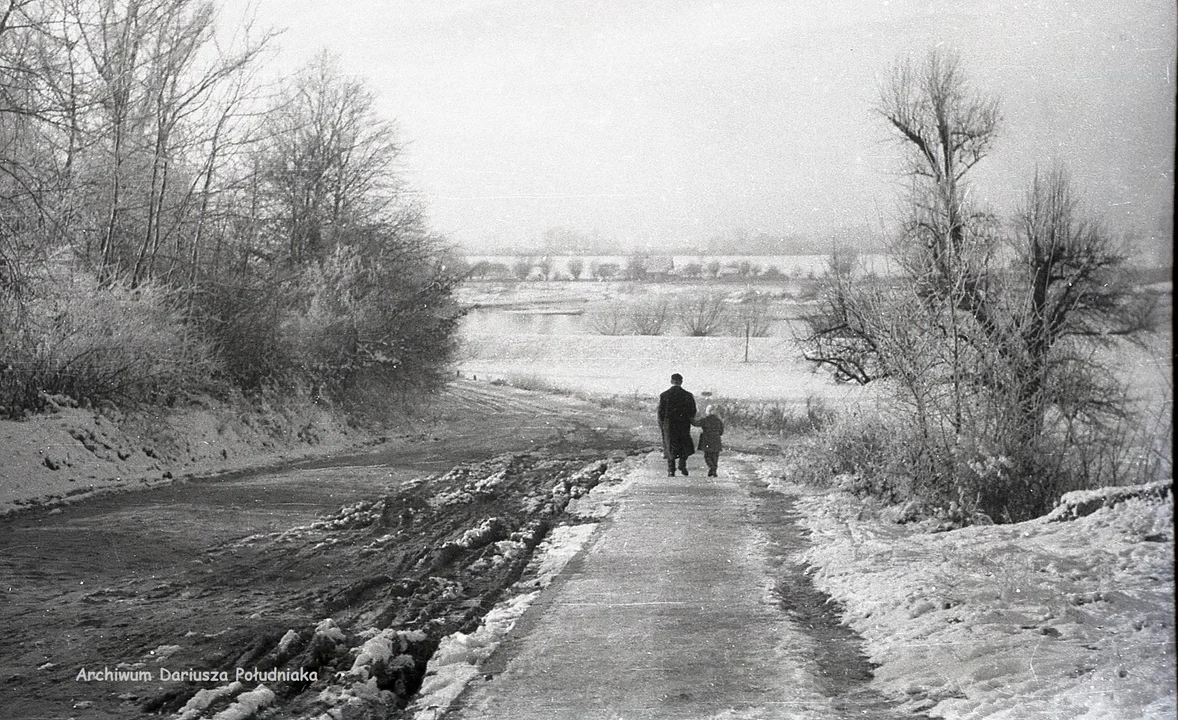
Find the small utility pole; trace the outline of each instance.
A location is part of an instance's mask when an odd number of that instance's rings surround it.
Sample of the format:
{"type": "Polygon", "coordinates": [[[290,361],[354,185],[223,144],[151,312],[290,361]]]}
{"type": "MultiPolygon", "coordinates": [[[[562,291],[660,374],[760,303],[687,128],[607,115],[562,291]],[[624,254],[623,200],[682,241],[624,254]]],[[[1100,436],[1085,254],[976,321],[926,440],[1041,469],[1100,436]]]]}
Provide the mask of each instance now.
{"type": "Polygon", "coordinates": [[[746,318],[745,329],[745,341],[744,362],[747,363],[749,355],[749,347],[751,328],[751,318],[746,318]]]}

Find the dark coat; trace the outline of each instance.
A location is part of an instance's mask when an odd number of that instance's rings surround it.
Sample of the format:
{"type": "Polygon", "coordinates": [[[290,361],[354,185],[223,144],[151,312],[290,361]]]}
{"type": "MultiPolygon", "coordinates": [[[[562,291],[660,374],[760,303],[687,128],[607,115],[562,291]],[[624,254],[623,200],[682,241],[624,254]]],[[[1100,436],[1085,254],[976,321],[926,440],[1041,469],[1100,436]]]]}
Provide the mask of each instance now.
{"type": "Polygon", "coordinates": [[[677,384],[660,394],[658,410],[659,425],[664,435],[664,445],[671,458],[688,457],[694,454],[694,445],[690,430],[692,421],[697,411],[694,396],[677,384]]]}
{"type": "Polygon", "coordinates": [[[705,416],[697,421],[693,421],[694,425],[701,427],[702,431],[699,439],[698,448],[701,452],[710,453],[718,453],[723,449],[721,437],[724,431],[723,421],[717,416],[713,414],[705,416]]]}

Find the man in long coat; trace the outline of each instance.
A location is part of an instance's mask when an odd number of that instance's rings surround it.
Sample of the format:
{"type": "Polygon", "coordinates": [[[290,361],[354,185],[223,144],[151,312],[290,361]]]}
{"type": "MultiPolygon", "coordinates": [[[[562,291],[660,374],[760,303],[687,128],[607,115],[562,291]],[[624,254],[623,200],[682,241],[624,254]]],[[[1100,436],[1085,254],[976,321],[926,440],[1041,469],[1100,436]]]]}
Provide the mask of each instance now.
{"type": "Polygon", "coordinates": [[[685,476],[689,475],[686,460],[695,450],[690,428],[697,411],[694,395],[682,388],[683,377],[676,373],[671,376],[672,387],[660,394],[659,398],[658,415],[659,426],[662,431],[669,476],[674,476],[677,463],[679,471],[685,476]]]}

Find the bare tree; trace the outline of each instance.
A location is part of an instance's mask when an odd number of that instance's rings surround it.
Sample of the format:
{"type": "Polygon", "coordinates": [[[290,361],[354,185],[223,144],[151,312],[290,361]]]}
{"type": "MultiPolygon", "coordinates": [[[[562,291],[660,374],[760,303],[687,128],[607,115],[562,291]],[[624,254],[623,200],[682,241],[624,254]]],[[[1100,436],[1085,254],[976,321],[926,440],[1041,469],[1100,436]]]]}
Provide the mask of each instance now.
{"type": "Polygon", "coordinates": [[[44,99],[45,80],[41,57],[47,50],[38,38],[47,20],[39,3],[9,2],[0,12],[0,88],[0,341],[20,323],[23,315],[35,258],[43,255],[44,249],[34,229],[52,221],[48,195],[42,190],[44,174],[53,164],[52,156],[44,150],[52,127],[52,108],[44,99]]]}
{"type": "Polygon", "coordinates": [[[647,276],[649,259],[645,254],[639,253],[633,253],[627,257],[624,269],[624,277],[629,280],[642,280],[647,276]]]}
{"type": "MultiPolygon", "coordinates": [[[[202,228],[217,154],[222,148],[226,126],[243,94],[241,80],[244,70],[258,58],[271,35],[232,51],[209,53],[215,27],[215,15],[212,3],[201,0],[172,0],[161,9],[159,28],[149,50],[146,101],[152,125],[149,142],[150,164],[146,217],[131,276],[132,287],[152,275],[162,240],[171,235],[175,243],[171,265],[175,266],[183,257],[183,240],[179,225],[186,220],[194,196],[203,177],[205,190],[201,195],[198,228],[202,228]],[[187,181],[173,192],[176,206],[165,216],[165,206],[176,165],[184,169],[187,181]],[[210,146],[208,160],[202,170],[192,166],[191,150],[207,142],[210,146]],[[228,98],[216,98],[215,91],[224,84],[232,85],[228,98]],[[224,99],[225,105],[211,112],[206,111],[214,99],[224,99]],[[202,116],[210,116],[207,131],[202,116]],[[182,125],[190,120],[188,129],[182,125]]],[[[200,256],[195,239],[192,244],[194,257],[200,256]]]]}
{"type": "Polygon", "coordinates": [[[1015,221],[1013,237],[991,213],[972,203],[968,173],[986,156],[998,132],[998,102],[973,90],[954,55],[936,49],[920,64],[900,62],[882,91],[879,110],[904,148],[904,168],[910,179],[902,226],[894,248],[905,272],[900,282],[857,277],[837,261],[823,279],[824,293],[804,339],[807,360],[832,368],[838,378],[864,383],[890,377],[912,415],[908,426],[916,435],[910,459],[921,484],[941,502],[975,503],[994,517],[1020,519],[1046,511],[1061,491],[1099,479],[1080,477],[1062,460],[1079,424],[1089,429],[1117,423],[1127,412],[1117,385],[1090,349],[1092,344],[1139,333],[1149,326],[1150,308],[1136,298],[1120,269],[1123,259],[1109,233],[1082,212],[1066,174],[1059,170],[1036,176],[1015,221]]]}
{"type": "Polygon", "coordinates": [[[1103,417],[1121,415],[1116,399],[1120,391],[1090,351],[1091,345],[1112,345],[1118,337],[1137,338],[1154,326],[1153,304],[1148,296],[1134,292],[1124,270],[1125,252],[1101,223],[1084,213],[1066,171],[1057,167],[1044,174],[1037,173],[1015,218],[1015,274],[1008,292],[1014,302],[1007,310],[1011,322],[1005,352],[1015,373],[1012,386],[1024,445],[1043,435],[1050,408],[1058,409],[1062,418],[1072,421],[1080,417],[1098,425],[1103,417]]]}
{"type": "Polygon", "coordinates": [[[108,282],[116,272],[124,236],[129,234],[126,219],[128,204],[125,196],[134,157],[142,145],[142,132],[148,120],[146,102],[146,47],[157,34],[167,0],[131,0],[88,3],[83,0],[68,0],[67,13],[75,31],[82,58],[93,73],[90,101],[97,105],[100,138],[107,154],[101,166],[108,183],[104,199],[103,225],[97,261],[99,276],[108,282]]]}
{"type": "Polygon", "coordinates": [[[536,264],[534,258],[530,257],[519,257],[512,263],[512,273],[516,279],[522,281],[528,279],[536,264]]]}
{"type": "Polygon", "coordinates": [[[342,76],[333,57],[321,52],[293,78],[270,113],[269,136],[262,166],[268,204],[275,210],[274,219],[288,247],[288,258],[296,265],[321,259],[332,253],[349,227],[367,216],[379,215],[396,200],[394,164],[400,153],[394,124],[376,116],[374,96],[360,81],[342,76]]]}
{"type": "Polygon", "coordinates": [[[670,304],[665,296],[655,295],[632,303],[628,309],[628,318],[630,327],[635,334],[656,336],[661,335],[665,332],[670,322],[671,312],[670,304]]]}
{"type": "Polygon", "coordinates": [[[950,285],[960,270],[956,265],[983,248],[988,236],[977,231],[979,213],[969,203],[967,177],[972,169],[985,158],[996,139],[1001,119],[998,100],[973,89],[961,68],[961,60],[955,53],[937,48],[929,52],[919,64],[908,57],[897,64],[882,92],[877,111],[893,128],[904,153],[904,171],[913,179],[906,207],[909,212],[904,230],[909,245],[920,250],[910,258],[921,272],[950,285]]]}
{"type": "Polygon", "coordinates": [[[704,293],[692,293],[681,296],[675,307],[675,314],[685,332],[690,336],[700,337],[716,335],[724,325],[726,314],[726,305],[723,293],[711,291],[704,293]]]}
{"type": "Polygon", "coordinates": [[[617,336],[625,334],[628,323],[626,313],[626,309],[621,302],[612,301],[590,311],[587,315],[587,323],[597,334],[609,336],[617,336]]]}
{"type": "MultiPolygon", "coordinates": [[[[458,310],[449,295],[465,270],[400,193],[395,126],[375,114],[373,95],[361,82],[341,75],[330,57],[322,55],[282,86],[274,103],[263,102],[252,74],[272,35],[235,32],[233,42],[221,43],[213,0],[14,0],[0,5],[0,228],[0,352],[28,370],[0,377],[0,405],[21,409],[46,385],[35,369],[37,361],[69,369],[70,336],[44,342],[44,326],[105,328],[92,334],[94,357],[127,357],[162,337],[190,338],[194,358],[215,347],[219,366],[247,391],[294,379],[327,383],[342,395],[362,376],[403,386],[437,384],[452,353],[458,310]],[[41,315],[52,311],[56,317],[24,318],[20,304],[35,275],[41,315]],[[144,322],[125,328],[124,308],[135,308],[144,322]]],[[[62,370],[54,386],[101,397],[102,373],[79,379],[62,370]]]]}
{"type": "Polygon", "coordinates": [[[743,295],[738,302],[734,304],[729,315],[729,331],[733,336],[748,337],[768,337],[772,320],[769,296],[750,290],[743,295]]]}
{"type": "Polygon", "coordinates": [[[622,269],[616,263],[608,262],[595,263],[590,268],[592,276],[602,280],[610,280],[618,276],[622,269]]]}

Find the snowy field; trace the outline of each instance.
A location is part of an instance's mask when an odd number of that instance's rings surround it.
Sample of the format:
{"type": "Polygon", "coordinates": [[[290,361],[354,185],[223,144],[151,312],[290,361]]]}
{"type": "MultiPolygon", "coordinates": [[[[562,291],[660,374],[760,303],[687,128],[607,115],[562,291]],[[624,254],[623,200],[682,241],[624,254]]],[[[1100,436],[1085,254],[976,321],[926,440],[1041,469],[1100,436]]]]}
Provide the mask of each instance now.
{"type": "MultiPolygon", "coordinates": [[[[555,388],[597,395],[654,397],[667,387],[670,373],[678,372],[685,377],[684,386],[703,399],[711,395],[729,398],[802,403],[811,396],[838,404],[862,401],[874,395],[862,388],[837,384],[805,362],[791,332],[779,324],[769,337],[748,338],[728,336],[686,337],[673,325],[665,335],[600,335],[587,328],[583,317],[568,314],[585,313],[595,307],[640,296],[688,292],[692,289],[678,284],[636,286],[631,283],[524,283],[517,285],[480,284],[464,289],[463,302],[482,309],[463,326],[458,367],[464,376],[486,381],[499,380],[527,386],[555,388]]],[[[774,306],[776,314],[796,314],[797,304],[778,301],[774,306]]],[[[693,287],[702,292],[711,286],[701,283],[693,287]]],[[[741,286],[720,289],[738,293],[741,286]]]]}
{"type": "MultiPolygon", "coordinates": [[[[750,338],[746,346],[745,338],[732,336],[688,337],[672,324],[666,335],[599,335],[588,326],[584,315],[603,305],[644,296],[709,290],[713,286],[702,282],[692,286],[669,284],[527,282],[523,283],[475,283],[461,289],[459,301],[478,310],[462,325],[458,369],[463,375],[485,381],[498,380],[539,388],[547,387],[600,395],[652,397],[665,388],[671,371],[684,374],[686,387],[698,396],[716,395],[729,398],[800,403],[813,396],[838,407],[873,402],[879,397],[877,388],[834,383],[827,373],[806,362],[794,337],[795,318],[806,311],[805,302],[780,296],[799,289],[789,284],[757,286],[775,298],[771,312],[776,319],[768,337],[750,338]]],[[[1153,413],[1160,401],[1172,399],[1172,335],[1163,331],[1141,346],[1126,345],[1097,351],[1099,359],[1107,361],[1153,413]]],[[[740,293],[742,284],[714,286],[729,293],[740,293]]]]}
{"type": "Polygon", "coordinates": [[[653,397],[667,387],[670,372],[680,372],[685,378],[684,386],[700,397],[711,395],[745,399],[804,402],[807,397],[818,397],[838,403],[867,399],[873,395],[867,389],[835,383],[800,360],[800,354],[793,340],[786,338],[750,338],[749,361],[745,363],[743,338],[721,337],[563,335],[532,334],[528,335],[468,334],[460,367],[465,376],[476,376],[480,380],[534,381],[553,387],[596,394],[653,397]]]}

